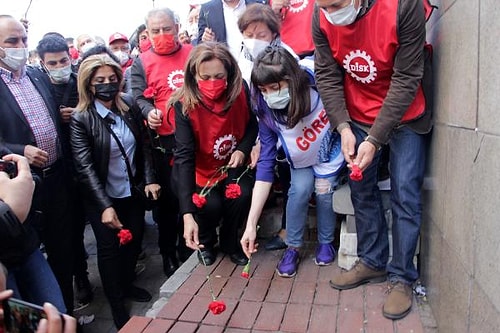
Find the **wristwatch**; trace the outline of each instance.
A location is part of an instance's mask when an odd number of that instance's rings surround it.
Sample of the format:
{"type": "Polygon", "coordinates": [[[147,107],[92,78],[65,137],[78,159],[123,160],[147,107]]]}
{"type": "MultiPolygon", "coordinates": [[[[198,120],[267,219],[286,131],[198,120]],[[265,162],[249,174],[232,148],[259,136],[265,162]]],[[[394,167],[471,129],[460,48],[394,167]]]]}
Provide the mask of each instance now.
{"type": "Polygon", "coordinates": [[[382,144],[372,136],[371,135],[367,135],[364,139],[364,141],[366,141],[370,143],[375,146],[376,150],[379,151],[382,149],[382,144]]]}

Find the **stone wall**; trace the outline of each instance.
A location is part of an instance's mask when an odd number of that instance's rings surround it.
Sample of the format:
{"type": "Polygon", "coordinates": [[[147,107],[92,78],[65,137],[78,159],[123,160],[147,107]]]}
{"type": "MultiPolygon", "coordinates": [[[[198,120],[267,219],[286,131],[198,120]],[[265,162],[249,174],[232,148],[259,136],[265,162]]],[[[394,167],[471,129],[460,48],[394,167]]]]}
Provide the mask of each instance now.
{"type": "Polygon", "coordinates": [[[440,333],[481,332],[498,332],[500,325],[500,114],[500,78],[497,74],[500,70],[498,57],[500,49],[500,5],[497,0],[430,0],[439,7],[428,24],[428,39],[434,46],[435,90],[435,122],[428,164],[429,168],[424,194],[424,213],[422,233],[421,254],[422,281],[427,286],[430,303],[440,333]]]}

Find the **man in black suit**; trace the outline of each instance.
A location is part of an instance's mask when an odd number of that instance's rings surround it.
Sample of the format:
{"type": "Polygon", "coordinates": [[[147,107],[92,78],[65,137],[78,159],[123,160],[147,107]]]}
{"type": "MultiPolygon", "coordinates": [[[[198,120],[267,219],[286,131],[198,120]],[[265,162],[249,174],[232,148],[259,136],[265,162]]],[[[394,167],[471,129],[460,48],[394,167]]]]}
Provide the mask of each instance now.
{"type": "Polygon", "coordinates": [[[242,36],[237,24],[238,19],[245,10],[247,5],[254,3],[270,4],[268,0],[212,0],[201,5],[198,24],[198,43],[209,41],[214,41],[226,43],[237,60],[238,58],[242,43],[242,36]],[[224,14],[231,14],[231,16],[227,16],[224,14]]]}
{"type": "Polygon", "coordinates": [[[8,149],[15,153],[26,157],[34,173],[41,178],[41,185],[37,187],[33,201],[33,208],[38,214],[38,221],[33,221],[46,248],[47,258],[61,288],[68,313],[73,313],[73,290],[72,286],[73,252],[71,244],[72,226],[73,222],[69,216],[68,187],[70,180],[63,161],[63,150],[61,146],[60,118],[58,107],[54,101],[48,77],[38,69],[26,66],[27,53],[27,35],[24,26],[16,19],[8,15],[0,15],[0,135],[8,149]]]}

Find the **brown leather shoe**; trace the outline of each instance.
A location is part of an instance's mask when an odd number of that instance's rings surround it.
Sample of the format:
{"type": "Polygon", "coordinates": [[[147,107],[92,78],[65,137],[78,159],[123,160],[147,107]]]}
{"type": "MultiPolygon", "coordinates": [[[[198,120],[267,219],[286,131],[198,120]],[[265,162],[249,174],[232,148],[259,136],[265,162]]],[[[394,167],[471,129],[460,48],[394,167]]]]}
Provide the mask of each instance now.
{"type": "Polygon", "coordinates": [[[335,275],[329,282],[330,286],[335,289],[342,290],[351,289],[363,284],[370,283],[377,283],[382,282],[386,280],[386,271],[384,270],[377,271],[370,268],[364,264],[360,261],[358,261],[353,268],[348,271],[341,271],[340,274],[335,275]]]}
{"type": "Polygon", "coordinates": [[[413,298],[411,286],[400,282],[393,283],[389,283],[388,290],[389,294],[383,307],[383,313],[384,317],[394,320],[400,319],[406,316],[410,312],[413,298]]]}

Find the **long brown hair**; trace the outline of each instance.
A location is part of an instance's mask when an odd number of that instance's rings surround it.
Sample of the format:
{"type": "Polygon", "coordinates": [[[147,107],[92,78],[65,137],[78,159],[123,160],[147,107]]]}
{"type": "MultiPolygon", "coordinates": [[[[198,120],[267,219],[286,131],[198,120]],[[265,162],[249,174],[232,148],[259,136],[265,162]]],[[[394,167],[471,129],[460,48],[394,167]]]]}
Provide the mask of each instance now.
{"type": "Polygon", "coordinates": [[[223,110],[229,109],[241,92],[243,82],[241,72],[236,61],[228,49],[224,44],[216,42],[205,42],[196,46],[191,52],[184,69],[184,81],[183,86],[172,94],[167,104],[167,110],[178,101],[182,101],[182,111],[184,115],[188,115],[191,110],[201,103],[202,96],[199,90],[196,78],[201,64],[209,60],[217,59],[221,61],[227,73],[227,81],[226,102],[223,110]]]}

